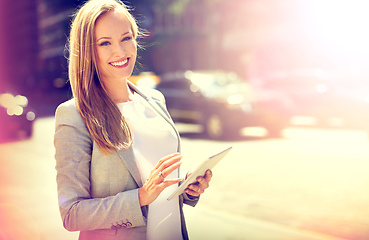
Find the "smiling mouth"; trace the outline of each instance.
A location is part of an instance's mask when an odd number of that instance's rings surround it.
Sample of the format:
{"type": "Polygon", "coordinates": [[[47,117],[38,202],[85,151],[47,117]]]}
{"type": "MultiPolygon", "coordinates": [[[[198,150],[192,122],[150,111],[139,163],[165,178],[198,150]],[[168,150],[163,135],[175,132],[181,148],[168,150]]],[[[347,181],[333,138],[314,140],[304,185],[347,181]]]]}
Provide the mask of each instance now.
{"type": "Polygon", "coordinates": [[[120,67],[125,65],[126,63],[127,65],[128,59],[128,58],[122,61],[112,62],[109,64],[116,67],[120,67]]]}

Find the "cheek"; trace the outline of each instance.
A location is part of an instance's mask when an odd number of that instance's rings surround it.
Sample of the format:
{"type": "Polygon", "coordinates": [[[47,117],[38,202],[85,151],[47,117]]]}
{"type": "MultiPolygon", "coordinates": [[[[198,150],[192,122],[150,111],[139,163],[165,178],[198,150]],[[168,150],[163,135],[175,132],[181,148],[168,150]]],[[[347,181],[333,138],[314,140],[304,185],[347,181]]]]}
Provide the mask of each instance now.
{"type": "Polygon", "coordinates": [[[129,52],[130,51],[132,55],[136,56],[137,54],[137,45],[136,41],[134,41],[130,44],[129,48],[129,52]]]}
{"type": "Polygon", "coordinates": [[[107,62],[109,58],[109,54],[107,50],[106,52],[107,49],[100,49],[96,51],[96,59],[97,67],[102,74],[106,68],[106,62],[107,62]]]}
{"type": "Polygon", "coordinates": [[[99,48],[98,48],[96,52],[97,56],[97,60],[100,62],[101,62],[107,59],[108,54],[106,50],[107,49],[99,48]]]}

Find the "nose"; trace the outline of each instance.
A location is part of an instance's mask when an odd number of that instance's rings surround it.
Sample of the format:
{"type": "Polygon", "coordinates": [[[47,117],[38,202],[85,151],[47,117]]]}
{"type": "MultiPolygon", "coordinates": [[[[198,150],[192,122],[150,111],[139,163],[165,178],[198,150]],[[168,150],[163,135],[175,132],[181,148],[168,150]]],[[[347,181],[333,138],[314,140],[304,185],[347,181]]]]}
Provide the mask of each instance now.
{"type": "Polygon", "coordinates": [[[117,44],[114,48],[114,54],[118,56],[124,56],[126,54],[126,50],[123,44],[117,44]]]}

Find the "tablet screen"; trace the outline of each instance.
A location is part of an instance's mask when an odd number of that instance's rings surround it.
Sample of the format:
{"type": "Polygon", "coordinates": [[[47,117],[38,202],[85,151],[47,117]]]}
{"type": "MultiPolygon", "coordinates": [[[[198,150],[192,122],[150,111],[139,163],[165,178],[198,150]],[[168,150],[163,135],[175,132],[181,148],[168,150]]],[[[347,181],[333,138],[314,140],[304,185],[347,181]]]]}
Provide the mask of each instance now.
{"type": "Polygon", "coordinates": [[[208,169],[212,169],[228,152],[233,148],[231,147],[228,148],[214,155],[203,161],[189,177],[168,197],[168,201],[181,194],[182,194],[189,184],[196,182],[196,178],[199,176],[203,176],[208,169]]]}

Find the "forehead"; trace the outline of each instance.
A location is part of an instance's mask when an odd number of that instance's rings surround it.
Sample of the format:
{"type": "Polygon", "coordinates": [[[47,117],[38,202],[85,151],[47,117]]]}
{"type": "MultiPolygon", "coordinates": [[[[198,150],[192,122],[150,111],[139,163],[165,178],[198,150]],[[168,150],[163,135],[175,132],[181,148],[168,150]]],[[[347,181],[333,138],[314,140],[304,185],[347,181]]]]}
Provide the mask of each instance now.
{"type": "Polygon", "coordinates": [[[95,24],[95,34],[94,32],[96,39],[97,39],[101,37],[110,37],[119,36],[123,34],[123,33],[132,32],[131,28],[132,28],[131,24],[127,17],[126,17],[124,13],[114,11],[110,11],[100,16],[97,20],[95,24]]]}

